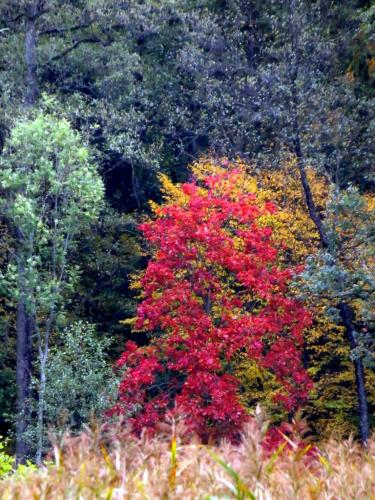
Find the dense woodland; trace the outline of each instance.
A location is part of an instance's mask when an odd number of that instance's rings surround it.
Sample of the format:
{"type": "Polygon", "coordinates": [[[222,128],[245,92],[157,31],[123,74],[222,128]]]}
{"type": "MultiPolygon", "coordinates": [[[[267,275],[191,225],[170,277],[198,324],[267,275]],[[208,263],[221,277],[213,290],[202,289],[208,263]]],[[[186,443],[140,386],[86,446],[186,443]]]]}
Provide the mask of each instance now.
{"type": "Polygon", "coordinates": [[[236,441],[249,414],[259,405],[273,426],[286,425],[297,416],[305,422],[314,441],[352,436],[366,444],[375,421],[374,321],[375,299],[374,247],[375,3],[363,0],[0,0],[0,292],[0,434],[8,437],[7,445],[21,463],[28,458],[40,463],[49,446],[48,433],[78,432],[93,419],[115,421],[120,415],[139,435],[146,427],[154,432],[172,410],[204,443],[226,437],[236,441]]]}

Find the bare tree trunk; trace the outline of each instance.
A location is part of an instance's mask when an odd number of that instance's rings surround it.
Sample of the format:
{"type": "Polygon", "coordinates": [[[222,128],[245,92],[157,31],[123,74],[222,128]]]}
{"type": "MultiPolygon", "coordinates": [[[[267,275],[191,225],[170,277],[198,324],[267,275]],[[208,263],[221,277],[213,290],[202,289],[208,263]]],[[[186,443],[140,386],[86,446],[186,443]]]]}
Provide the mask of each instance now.
{"type": "Polygon", "coordinates": [[[36,28],[36,21],[39,14],[38,2],[34,2],[26,7],[25,28],[25,53],[26,75],[26,93],[25,100],[27,106],[32,106],[36,103],[39,93],[36,69],[37,71],[36,48],[37,41],[36,28]]]}
{"type": "Polygon", "coordinates": [[[38,403],[37,440],[36,463],[41,466],[42,460],[43,448],[44,426],[44,414],[45,398],[46,382],[47,384],[46,371],[47,352],[45,353],[40,353],[40,362],[39,399],[38,403]]]}
{"type": "Polygon", "coordinates": [[[135,167],[133,163],[131,164],[132,170],[132,184],[133,194],[137,204],[138,207],[141,211],[142,206],[140,194],[140,190],[139,183],[135,167]]]}
{"type": "MultiPolygon", "coordinates": [[[[16,455],[17,463],[24,463],[29,454],[29,448],[25,434],[28,428],[29,416],[29,404],[32,362],[31,349],[32,319],[27,312],[24,293],[21,289],[20,297],[17,308],[16,333],[17,333],[16,360],[16,374],[17,396],[16,406],[17,410],[16,423],[16,455]]],[[[22,264],[19,264],[19,271],[21,277],[24,272],[22,264]]]]}
{"type": "MultiPolygon", "coordinates": [[[[294,114],[293,125],[295,137],[294,138],[294,148],[297,161],[300,178],[306,202],[310,217],[314,223],[318,231],[320,243],[323,248],[328,248],[329,244],[328,239],[318,212],[316,208],[312,193],[307,176],[305,168],[299,132],[299,127],[297,114],[295,109],[294,114]]],[[[295,82],[293,86],[295,88],[295,82]]]]}
{"type": "MultiPolygon", "coordinates": [[[[360,420],[360,436],[363,443],[367,443],[370,433],[368,405],[365,383],[365,376],[363,363],[361,358],[355,357],[353,360],[355,371],[356,387],[360,420]]],[[[357,344],[353,324],[353,313],[352,309],[348,304],[341,302],[338,307],[347,338],[349,342],[351,350],[353,351],[357,348],[357,344]]]]}
{"type": "Polygon", "coordinates": [[[47,323],[43,340],[42,334],[36,325],[36,331],[38,339],[39,367],[39,384],[38,399],[37,422],[37,439],[36,462],[40,466],[42,462],[43,449],[44,427],[45,398],[45,394],[47,385],[47,363],[49,351],[49,340],[51,331],[55,317],[55,304],[52,305],[49,319],[47,323]]]}

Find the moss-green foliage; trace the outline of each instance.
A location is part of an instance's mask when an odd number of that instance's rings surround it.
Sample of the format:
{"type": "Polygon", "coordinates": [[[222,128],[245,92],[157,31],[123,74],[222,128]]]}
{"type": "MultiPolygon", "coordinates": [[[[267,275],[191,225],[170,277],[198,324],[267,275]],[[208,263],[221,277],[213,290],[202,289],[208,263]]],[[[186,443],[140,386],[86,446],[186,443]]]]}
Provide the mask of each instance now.
{"type": "MultiPolygon", "coordinates": [[[[74,432],[81,430],[83,424],[88,424],[91,418],[101,418],[105,410],[112,404],[116,394],[117,380],[108,357],[107,353],[111,340],[96,331],[94,325],[80,321],[72,324],[58,334],[55,346],[51,349],[46,369],[47,383],[45,398],[45,444],[48,444],[47,431],[51,431],[60,436],[67,430],[74,432]]],[[[32,426],[29,432],[29,441],[34,442],[36,429],[32,426]]]]}
{"type": "Polygon", "coordinates": [[[66,426],[74,430],[80,429],[82,423],[87,423],[92,415],[101,416],[111,403],[114,397],[117,383],[111,365],[108,360],[107,353],[111,340],[97,332],[94,326],[88,323],[80,321],[71,325],[60,334],[58,343],[51,351],[47,367],[47,377],[49,381],[46,393],[46,419],[48,424],[57,427],[59,421],[64,420],[64,413],[67,417],[66,426]]]}
{"type": "Polygon", "coordinates": [[[112,208],[106,207],[97,223],[88,231],[83,231],[80,236],[74,258],[81,271],[80,278],[74,291],[74,295],[67,306],[67,319],[84,318],[98,325],[98,331],[105,332],[112,340],[110,351],[113,361],[118,358],[123,349],[124,342],[130,335],[129,328],[120,323],[123,319],[133,316],[135,311],[135,299],[129,288],[131,275],[142,265],[142,253],[136,227],[136,217],[125,214],[120,214],[112,208]]]}

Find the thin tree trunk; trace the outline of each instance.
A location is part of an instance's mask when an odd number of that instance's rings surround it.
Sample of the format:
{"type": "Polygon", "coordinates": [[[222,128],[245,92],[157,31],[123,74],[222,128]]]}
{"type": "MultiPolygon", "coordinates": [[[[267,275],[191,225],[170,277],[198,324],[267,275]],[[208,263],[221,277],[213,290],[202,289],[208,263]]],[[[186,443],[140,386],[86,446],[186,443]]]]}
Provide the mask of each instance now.
{"type": "MultiPolygon", "coordinates": [[[[292,44],[293,54],[290,54],[290,76],[292,100],[292,123],[294,139],[294,150],[296,157],[302,186],[309,214],[317,229],[319,236],[321,247],[325,249],[329,249],[329,239],[316,207],[308,179],[306,174],[304,158],[300,136],[300,126],[298,117],[299,101],[297,86],[297,80],[299,72],[300,60],[301,55],[299,43],[299,25],[297,17],[297,0],[289,0],[290,31],[292,38],[292,44]]],[[[353,361],[355,370],[356,389],[357,393],[360,422],[360,434],[361,440],[365,445],[369,436],[369,419],[367,397],[365,386],[365,373],[362,359],[356,357],[353,361]]],[[[338,306],[341,319],[350,346],[351,352],[357,348],[357,342],[354,333],[353,319],[354,315],[351,305],[345,302],[341,302],[338,306]]]]}
{"type": "Polygon", "coordinates": [[[43,448],[44,426],[45,395],[47,383],[47,363],[49,351],[49,343],[50,335],[55,316],[55,304],[53,304],[50,312],[50,316],[47,322],[44,338],[44,346],[43,343],[42,335],[37,326],[36,329],[38,340],[39,366],[39,384],[38,399],[37,422],[37,439],[36,462],[40,466],[42,462],[43,448]]]}
{"type": "MultiPolygon", "coordinates": [[[[317,210],[315,204],[304,166],[304,159],[299,135],[299,131],[297,115],[295,114],[294,118],[295,136],[294,142],[297,161],[299,171],[306,202],[310,216],[318,231],[322,248],[328,249],[329,244],[329,240],[317,210]]],[[[360,436],[362,443],[366,443],[369,437],[370,431],[367,395],[365,387],[365,373],[362,359],[355,357],[353,361],[355,370],[355,376],[358,407],[360,422],[360,436]]],[[[338,308],[342,323],[345,329],[345,333],[349,343],[351,351],[355,351],[358,345],[354,334],[353,317],[354,317],[352,307],[348,304],[344,302],[340,302],[338,308]]]]}
{"type": "MultiPolygon", "coordinates": [[[[354,357],[353,361],[355,369],[356,388],[360,419],[360,436],[363,443],[367,442],[369,437],[370,431],[368,405],[365,384],[365,376],[363,363],[361,358],[354,357]]],[[[358,347],[353,326],[353,313],[352,309],[348,304],[341,302],[338,307],[347,338],[349,342],[351,350],[354,351],[358,347]]]]}
{"type": "Polygon", "coordinates": [[[37,70],[36,47],[37,43],[36,22],[39,12],[38,4],[34,2],[26,8],[25,27],[25,53],[26,75],[26,93],[25,100],[27,106],[32,106],[36,103],[39,93],[37,78],[37,70]]]}
{"type": "Polygon", "coordinates": [[[46,377],[46,356],[41,353],[40,356],[40,379],[38,407],[37,435],[37,440],[36,463],[40,466],[42,462],[43,446],[44,424],[44,409],[45,403],[46,377]]]}
{"type": "MultiPolygon", "coordinates": [[[[356,388],[360,421],[359,427],[360,431],[360,436],[362,443],[366,443],[369,437],[370,431],[368,406],[367,395],[365,385],[365,373],[362,358],[355,357],[353,360],[355,371],[356,388]]],[[[327,249],[329,241],[316,208],[304,167],[302,153],[298,137],[297,143],[298,147],[295,148],[302,186],[304,191],[306,203],[309,211],[310,216],[314,223],[319,233],[320,241],[322,247],[327,249]]],[[[345,302],[340,302],[338,308],[342,323],[345,329],[345,333],[349,343],[351,351],[355,351],[358,346],[354,333],[353,318],[353,311],[351,306],[345,302]]]]}
{"type": "MultiPolygon", "coordinates": [[[[24,276],[25,270],[23,264],[19,263],[18,268],[20,288],[20,295],[17,306],[16,333],[17,338],[16,343],[16,374],[17,396],[16,406],[17,410],[16,425],[16,459],[17,463],[24,463],[29,455],[30,451],[26,437],[29,423],[30,413],[29,407],[32,361],[31,339],[34,324],[33,317],[27,310],[24,282],[24,276]]],[[[35,25],[39,12],[38,3],[34,2],[26,7],[25,12],[25,49],[26,79],[26,90],[25,101],[27,106],[34,106],[39,94],[36,71],[37,66],[36,55],[36,29],[35,25]]],[[[23,244],[24,238],[20,230],[16,229],[16,235],[20,245],[23,244]]]]}
{"type": "Polygon", "coordinates": [[[299,134],[298,121],[296,115],[294,119],[295,122],[294,127],[295,131],[294,146],[295,153],[297,160],[301,183],[302,185],[306,203],[309,213],[310,217],[314,223],[319,234],[319,238],[322,248],[328,248],[329,244],[327,236],[324,229],[322,221],[316,208],[312,193],[305,169],[300,138],[299,134]]]}
{"type": "MultiPolygon", "coordinates": [[[[31,347],[32,322],[26,308],[25,297],[21,289],[20,297],[17,308],[16,333],[17,333],[16,346],[16,374],[17,396],[16,406],[17,410],[16,423],[16,457],[17,463],[24,463],[29,454],[29,448],[25,434],[27,430],[29,421],[29,409],[30,387],[32,362],[31,347]]],[[[21,263],[19,266],[19,273],[23,274],[24,271],[21,263]]]]}
{"type": "Polygon", "coordinates": [[[139,182],[137,176],[137,175],[134,164],[132,162],[131,166],[132,170],[131,169],[132,175],[132,184],[133,194],[137,204],[137,205],[140,211],[142,207],[142,205],[140,195],[139,182]]]}

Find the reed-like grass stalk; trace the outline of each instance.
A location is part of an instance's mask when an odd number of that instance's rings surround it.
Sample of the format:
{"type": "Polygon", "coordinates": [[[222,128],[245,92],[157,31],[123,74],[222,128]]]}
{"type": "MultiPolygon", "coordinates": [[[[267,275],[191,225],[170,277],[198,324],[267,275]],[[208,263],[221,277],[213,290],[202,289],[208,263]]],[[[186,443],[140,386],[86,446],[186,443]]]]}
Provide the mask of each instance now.
{"type": "Polygon", "coordinates": [[[100,429],[88,430],[77,437],[65,436],[62,442],[54,444],[49,464],[26,476],[9,476],[0,482],[0,498],[5,500],[44,499],[111,499],[115,500],[160,499],[208,500],[219,499],[251,499],[268,500],[303,499],[345,500],[375,499],[375,439],[370,439],[367,450],[351,440],[341,442],[329,441],[311,455],[308,448],[282,446],[271,455],[266,456],[261,445],[261,430],[253,423],[248,427],[240,446],[224,442],[219,446],[203,446],[197,442],[183,443],[174,430],[157,438],[143,437],[137,441],[125,431],[107,432],[100,429]]]}

